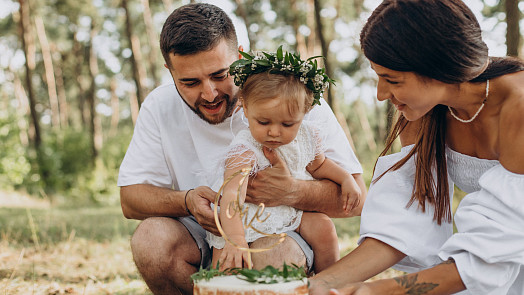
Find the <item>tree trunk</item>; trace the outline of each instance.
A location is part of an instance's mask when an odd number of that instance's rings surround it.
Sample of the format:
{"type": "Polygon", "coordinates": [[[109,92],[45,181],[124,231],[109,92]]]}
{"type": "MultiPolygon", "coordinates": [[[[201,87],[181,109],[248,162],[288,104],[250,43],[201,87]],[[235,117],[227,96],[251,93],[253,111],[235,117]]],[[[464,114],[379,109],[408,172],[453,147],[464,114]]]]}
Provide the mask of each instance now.
{"type": "Polygon", "coordinates": [[[19,103],[17,110],[18,116],[17,120],[17,124],[19,128],[19,135],[20,141],[23,146],[28,146],[29,142],[30,134],[34,134],[34,128],[27,125],[26,117],[30,115],[30,109],[29,105],[28,98],[23,87],[22,83],[17,75],[13,72],[14,80],[14,93],[19,103]]]}
{"type": "Polygon", "coordinates": [[[137,97],[135,92],[131,92],[129,96],[130,102],[131,117],[132,119],[133,125],[137,124],[136,123],[139,111],[139,106],[137,97]]]}
{"type": "Polygon", "coordinates": [[[509,56],[518,56],[521,48],[521,40],[519,22],[521,17],[521,13],[519,9],[519,0],[505,0],[505,8],[507,28],[506,36],[507,54],[509,56]]]}
{"type": "Polygon", "coordinates": [[[24,0],[19,0],[20,8],[19,6],[20,26],[20,36],[22,43],[23,50],[26,60],[25,64],[26,72],[25,78],[27,95],[29,102],[30,113],[34,131],[34,138],[31,140],[38,154],[39,152],[42,140],[41,139],[41,130],[39,122],[39,116],[36,110],[36,100],[34,95],[34,91],[32,83],[32,77],[35,66],[35,51],[30,22],[29,3],[24,0]]]}
{"type": "Polygon", "coordinates": [[[243,0],[235,0],[235,1],[237,5],[237,12],[239,15],[243,20],[248,34],[250,50],[255,50],[256,48],[255,49],[256,39],[257,41],[256,35],[251,32],[250,27],[250,22],[245,9],[244,2],[243,0]]]}
{"type": "Polygon", "coordinates": [[[110,130],[108,136],[111,138],[117,135],[118,125],[120,119],[119,114],[120,113],[119,106],[119,99],[116,93],[117,85],[117,81],[115,77],[111,81],[110,89],[111,97],[110,102],[111,100],[111,107],[112,111],[111,120],[110,130]]]}
{"type": "Polygon", "coordinates": [[[72,116],[72,118],[76,118],[74,126],[84,126],[87,124],[89,116],[89,109],[85,108],[86,100],[86,90],[87,86],[82,71],[85,60],[84,52],[82,44],[78,40],[77,36],[78,32],[75,32],[73,39],[73,47],[72,45],[73,56],[76,60],[74,67],[75,67],[76,79],[78,90],[77,104],[78,108],[79,116],[72,116]]]}
{"type": "Polygon", "coordinates": [[[133,33],[132,29],[133,27],[129,10],[127,0],[122,0],[122,6],[125,12],[125,24],[127,37],[130,43],[132,52],[131,57],[131,61],[133,72],[133,76],[135,81],[136,87],[136,94],[139,106],[139,108],[145,96],[144,93],[145,69],[143,67],[142,57],[140,45],[140,42],[137,36],[133,33]]]}
{"type": "Polygon", "coordinates": [[[315,19],[315,5],[314,0],[307,0],[307,23],[310,29],[310,34],[307,39],[307,56],[309,57],[313,56],[318,55],[316,49],[317,45],[317,41],[315,19]]]}
{"type": "Polygon", "coordinates": [[[386,113],[386,129],[387,131],[385,137],[383,138],[383,142],[386,142],[387,138],[393,127],[396,111],[394,107],[392,102],[389,100],[387,100],[386,113]]]}
{"type": "Polygon", "coordinates": [[[367,145],[369,149],[372,153],[376,153],[377,147],[374,137],[374,133],[369,122],[364,105],[363,104],[360,100],[357,100],[354,104],[355,110],[357,113],[367,145]]]}
{"type": "Polygon", "coordinates": [[[376,119],[377,117],[377,127],[374,134],[375,134],[375,138],[379,140],[381,142],[379,143],[384,143],[387,136],[387,120],[384,120],[385,114],[387,117],[387,108],[385,113],[383,109],[383,108],[380,107],[377,100],[373,98],[374,108],[374,115],[376,119]]]}
{"type": "Polygon", "coordinates": [[[160,79],[157,72],[157,49],[159,45],[159,40],[155,37],[158,35],[155,31],[153,24],[151,12],[149,2],[149,0],[142,0],[142,5],[144,9],[143,15],[146,28],[146,33],[148,37],[149,43],[150,52],[148,57],[149,61],[151,75],[153,79],[154,85],[156,87],[160,85],[160,79]]]}
{"type": "MultiPolygon", "coordinates": [[[[317,34],[320,42],[322,54],[324,57],[323,61],[326,73],[330,78],[333,78],[333,72],[330,65],[329,58],[329,47],[330,41],[326,40],[324,33],[322,20],[320,14],[322,8],[319,0],[314,0],[314,8],[317,34]]],[[[324,93],[324,99],[327,93],[327,98],[326,100],[336,114],[336,107],[334,104],[334,97],[332,87],[329,87],[324,93]]]]}
{"type": "MultiPolygon", "coordinates": [[[[69,127],[69,104],[67,100],[62,69],[60,62],[63,64],[64,59],[59,59],[59,66],[54,68],[56,81],[57,92],[59,103],[60,122],[62,127],[69,127]]],[[[62,55],[56,50],[56,46],[51,42],[51,49],[52,55],[57,54],[62,55]]]]}
{"type": "Polygon", "coordinates": [[[35,16],[35,24],[37,32],[37,36],[39,40],[42,52],[42,56],[44,64],[45,72],[45,80],[47,84],[50,105],[51,111],[51,119],[52,125],[55,129],[59,129],[60,125],[60,120],[59,105],[53,65],[52,57],[50,48],[48,40],[46,35],[45,28],[42,18],[39,16],[35,16]]]}
{"type": "Polygon", "coordinates": [[[170,15],[173,10],[173,5],[172,0],[162,0],[164,7],[165,11],[169,12],[168,13],[168,15],[169,13],[170,15]]]}
{"type": "MultiPolygon", "coordinates": [[[[292,26],[295,33],[296,45],[296,51],[297,51],[303,55],[307,54],[307,47],[306,43],[305,36],[301,34],[299,29],[300,27],[300,21],[298,16],[298,12],[293,15],[292,24],[292,26]]],[[[291,10],[294,11],[298,11],[297,5],[297,1],[295,0],[291,0],[290,2],[291,10]]]]}
{"type": "Polygon", "coordinates": [[[89,55],[89,75],[90,85],[89,90],[87,96],[87,102],[89,109],[89,128],[91,144],[92,154],[92,164],[94,165],[100,149],[102,144],[99,126],[97,126],[96,103],[96,86],[95,79],[99,72],[98,63],[97,57],[94,49],[93,38],[97,35],[97,31],[93,22],[91,28],[90,34],[89,55]]]}

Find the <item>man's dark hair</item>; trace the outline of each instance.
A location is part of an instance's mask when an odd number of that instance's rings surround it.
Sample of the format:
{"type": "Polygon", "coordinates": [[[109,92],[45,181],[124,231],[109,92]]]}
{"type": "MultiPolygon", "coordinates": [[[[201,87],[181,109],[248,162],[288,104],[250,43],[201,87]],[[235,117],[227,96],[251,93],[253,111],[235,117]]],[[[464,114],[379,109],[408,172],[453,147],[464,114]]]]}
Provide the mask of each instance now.
{"type": "Polygon", "coordinates": [[[164,24],[160,37],[160,47],[167,66],[171,67],[169,56],[170,53],[181,55],[188,55],[211,50],[216,46],[224,39],[232,50],[237,50],[238,45],[235,28],[229,16],[221,9],[215,5],[204,3],[193,3],[179,7],[172,12],[164,24]]]}

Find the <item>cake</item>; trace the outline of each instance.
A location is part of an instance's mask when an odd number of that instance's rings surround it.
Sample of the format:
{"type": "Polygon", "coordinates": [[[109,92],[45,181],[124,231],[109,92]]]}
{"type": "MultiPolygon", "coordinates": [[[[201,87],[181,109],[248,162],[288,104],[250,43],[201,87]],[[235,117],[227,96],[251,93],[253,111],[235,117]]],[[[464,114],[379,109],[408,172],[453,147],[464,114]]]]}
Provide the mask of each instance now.
{"type": "Polygon", "coordinates": [[[228,270],[221,272],[215,269],[208,270],[202,269],[197,273],[192,276],[194,284],[194,295],[272,295],[304,295],[308,294],[308,282],[303,268],[298,268],[285,265],[281,272],[273,267],[269,266],[261,270],[237,269],[228,270]]]}
{"type": "Polygon", "coordinates": [[[304,295],[308,294],[307,279],[297,280],[286,282],[267,284],[262,284],[248,281],[241,279],[234,275],[230,275],[226,276],[218,276],[208,280],[204,280],[194,283],[194,295],[227,295],[231,294],[238,295],[246,295],[250,294],[265,295],[304,295]]]}

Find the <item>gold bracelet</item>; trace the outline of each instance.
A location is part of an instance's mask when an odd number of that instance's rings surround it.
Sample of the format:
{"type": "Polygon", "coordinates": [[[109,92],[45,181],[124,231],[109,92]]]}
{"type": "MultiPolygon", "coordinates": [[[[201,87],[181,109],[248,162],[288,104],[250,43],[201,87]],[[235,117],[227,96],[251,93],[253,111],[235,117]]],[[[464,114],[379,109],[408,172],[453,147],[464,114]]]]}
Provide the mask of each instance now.
{"type": "Polygon", "coordinates": [[[190,191],[195,190],[193,189],[189,189],[186,193],[184,199],[186,212],[191,216],[192,214],[188,208],[187,203],[187,197],[190,191]]]}

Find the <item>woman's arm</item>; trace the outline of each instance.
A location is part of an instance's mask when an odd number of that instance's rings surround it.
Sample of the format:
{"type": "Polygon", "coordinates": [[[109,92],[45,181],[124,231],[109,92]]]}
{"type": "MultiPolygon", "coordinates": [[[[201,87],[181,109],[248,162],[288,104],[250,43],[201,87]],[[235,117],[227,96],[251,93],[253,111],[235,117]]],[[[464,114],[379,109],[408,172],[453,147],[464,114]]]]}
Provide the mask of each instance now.
{"type": "Polygon", "coordinates": [[[405,257],[403,253],[388,245],[378,240],[371,238],[366,238],[358,247],[329,268],[316,275],[309,280],[310,284],[310,294],[326,294],[330,288],[341,288],[355,282],[360,282],[366,280],[387,269],[395,264],[405,257]]]}
{"type": "Polygon", "coordinates": [[[330,294],[359,295],[364,295],[409,294],[428,295],[435,294],[442,295],[453,294],[465,290],[465,286],[460,278],[457,268],[453,260],[448,260],[432,268],[403,276],[390,279],[379,280],[367,283],[363,283],[353,284],[337,290],[333,290],[330,294]]]}

